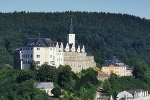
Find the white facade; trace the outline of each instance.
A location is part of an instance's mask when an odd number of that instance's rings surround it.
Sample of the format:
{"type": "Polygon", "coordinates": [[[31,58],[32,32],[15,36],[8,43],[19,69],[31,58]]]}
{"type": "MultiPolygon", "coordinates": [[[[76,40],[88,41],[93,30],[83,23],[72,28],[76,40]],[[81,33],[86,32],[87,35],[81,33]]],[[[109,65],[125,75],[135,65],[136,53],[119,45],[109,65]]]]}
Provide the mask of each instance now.
{"type": "Polygon", "coordinates": [[[118,92],[117,99],[118,100],[150,100],[150,94],[147,93],[149,92],[142,89],[138,89],[136,90],[123,91],[119,93],[118,92]]]}
{"type": "MultiPolygon", "coordinates": [[[[75,72],[79,72],[83,69],[86,69],[90,67],[96,66],[96,64],[94,60],[94,56],[90,55],[88,55],[85,51],[85,49],[84,44],[82,47],[78,46],[78,48],[75,48],[75,35],[73,31],[72,19],[71,21],[69,33],[67,36],[67,43],[64,48],[64,46],[62,42],[55,42],[53,41],[49,38],[29,38],[21,48],[20,59],[21,64],[20,68],[22,69],[31,67],[30,66],[30,63],[33,59],[39,67],[45,63],[46,63],[49,65],[58,67],[61,65],[68,65],[73,69],[71,70],[75,72]]],[[[17,64],[16,65],[17,67],[17,64]]]]}
{"type": "Polygon", "coordinates": [[[52,47],[54,46],[50,47],[22,47],[22,65],[21,69],[25,68],[29,68],[30,64],[30,61],[34,60],[36,62],[37,66],[40,66],[45,63],[50,64],[48,65],[59,67],[59,65],[64,65],[63,49],[63,45],[62,42],[59,46],[58,43],[57,41],[56,46],[52,47]]]}

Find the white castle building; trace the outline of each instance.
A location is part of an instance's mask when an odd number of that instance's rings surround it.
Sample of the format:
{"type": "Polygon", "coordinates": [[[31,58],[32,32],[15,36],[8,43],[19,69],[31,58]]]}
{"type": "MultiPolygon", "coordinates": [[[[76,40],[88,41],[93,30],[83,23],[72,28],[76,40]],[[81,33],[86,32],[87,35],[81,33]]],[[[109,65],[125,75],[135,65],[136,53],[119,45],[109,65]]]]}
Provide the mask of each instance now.
{"type": "Polygon", "coordinates": [[[73,31],[73,28],[72,21],[71,19],[70,29],[68,34],[67,35],[67,44],[65,45],[61,42],[52,41],[50,38],[29,38],[22,47],[16,49],[14,53],[14,68],[20,69],[29,68],[30,64],[30,61],[34,60],[36,62],[37,66],[41,66],[42,64],[46,63],[52,66],[56,66],[56,68],[60,66],[61,65],[70,65],[73,71],[75,72],[79,72],[83,69],[86,69],[90,67],[96,66],[96,64],[94,60],[94,56],[90,55],[89,54],[85,52],[85,49],[84,44],[82,47],[78,46],[78,48],[75,48],[75,35],[73,31]]]}

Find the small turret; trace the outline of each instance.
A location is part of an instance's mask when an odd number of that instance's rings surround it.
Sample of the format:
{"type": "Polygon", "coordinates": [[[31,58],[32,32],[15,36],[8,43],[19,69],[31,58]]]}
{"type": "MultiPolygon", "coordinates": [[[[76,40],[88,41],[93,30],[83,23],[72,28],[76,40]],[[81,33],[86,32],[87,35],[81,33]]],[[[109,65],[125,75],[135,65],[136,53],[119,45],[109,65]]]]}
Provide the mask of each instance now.
{"type": "Polygon", "coordinates": [[[66,52],[69,52],[69,47],[68,42],[65,49],[66,52]]]}
{"type": "Polygon", "coordinates": [[[77,52],[80,52],[80,45],[78,45],[77,52]]]}
{"type": "Polygon", "coordinates": [[[57,41],[56,46],[56,50],[58,53],[59,49],[59,46],[57,41]]]}
{"type": "Polygon", "coordinates": [[[85,48],[83,44],[83,48],[82,46],[81,52],[85,52],[85,48]]]}
{"type": "Polygon", "coordinates": [[[71,50],[73,52],[75,52],[75,46],[73,44],[71,50]]]}
{"type": "Polygon", "coordinates": [[[62,53],[63,51],[63,43],[61,41],[60,50],[62,53]]]}

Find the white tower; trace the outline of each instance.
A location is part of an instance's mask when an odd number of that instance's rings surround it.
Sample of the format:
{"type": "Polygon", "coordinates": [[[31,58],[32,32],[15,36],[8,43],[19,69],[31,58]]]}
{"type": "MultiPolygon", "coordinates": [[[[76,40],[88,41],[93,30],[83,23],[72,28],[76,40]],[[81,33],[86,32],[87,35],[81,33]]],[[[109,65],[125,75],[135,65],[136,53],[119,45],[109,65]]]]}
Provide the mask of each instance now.
{"type": "Polygon", "coordinates": [[[69,44],[73,44],[71,45],[75,46],[75,35],[73,31],[72,18],[71,21],[69,32],[67,35],[67,43],[69,44]]]}

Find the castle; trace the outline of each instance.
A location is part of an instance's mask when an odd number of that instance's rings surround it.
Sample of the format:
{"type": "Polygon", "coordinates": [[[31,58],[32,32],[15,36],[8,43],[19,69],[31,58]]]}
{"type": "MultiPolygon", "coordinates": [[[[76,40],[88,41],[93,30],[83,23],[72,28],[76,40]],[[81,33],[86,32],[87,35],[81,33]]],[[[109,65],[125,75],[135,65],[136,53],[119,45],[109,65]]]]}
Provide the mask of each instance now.
{"type": "Polygon", "coordinates": [[[69,32],[67,35],[67,44],[63,44],[62,42],[53,41],[49,38],[31,38],[27,39],[27,40],[22,47],[16,49],[14,53],[14,68],[19,69],[29,68],[30,64],[31,61],[34,60],[36,62],[37,66],[41,66],[42,64],[46,63],[49,65],[54,66],[57,68],[61,65],[70,65],[70,66],[74,72],[79,72],[84,69],[86,69],[90,67],[96,66],[96,64],[94,60],[94,56],[90,55],[91,54],[86,53],[84,45],[81,48],[79,44],[77,48],[75,46],[75,35],[73,29],[72,20],[71,20],[69,32]]]}

